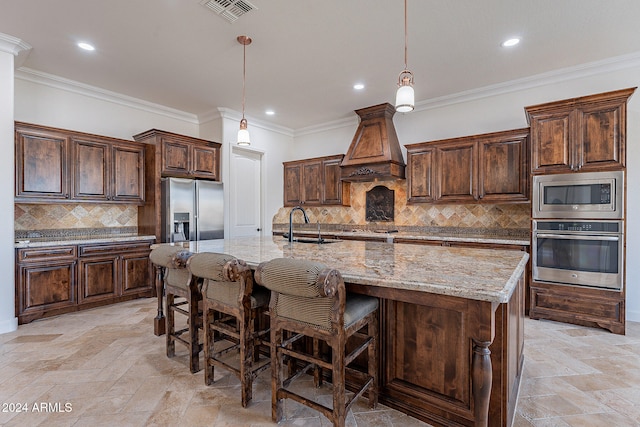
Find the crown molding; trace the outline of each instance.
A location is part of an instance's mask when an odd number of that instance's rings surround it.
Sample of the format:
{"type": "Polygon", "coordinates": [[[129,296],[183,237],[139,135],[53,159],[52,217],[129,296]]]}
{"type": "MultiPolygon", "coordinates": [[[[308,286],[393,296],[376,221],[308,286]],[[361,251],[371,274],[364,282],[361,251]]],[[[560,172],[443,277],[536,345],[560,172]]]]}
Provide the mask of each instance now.
{"type": "Polygon", "coordinates": [[[496,84],[418,102],[414,111],[423,111],[495,96],[563,82],[567,81],[616,71],[640,66],[640,51],[631,54],[608,58],[603,60],[581,64],[577,66],[569,67],[496,84]]]}
{"type": "Polygon", "coordinates": [[[340,119],[339,119],[317,125],[310,126],[295,130],[295,137],[302,136],[322,132],[338,129],[346,127],[356,127],[359,122],[359,118],[356,116],[340,119]]]}
{"type": "MultiPolygon", "coordinates": [[[[604,60],[581,64],[577,66],[569,67],[479,88],[417,102],[415,107],[414,112],[424,111],[495,96],[529,89],[595,75],[607,73],[634,67],[640,67],[640,51],[631,54],[608,58],[604,60]]],[[[295,137],[322,132],[344,127],[357,125],[357,118],[346,118],[294,130],[295,137]]]]}
{"type": "Polygon", "coordinates": [[[161,105],[107,90],[50,74],[24,67],[20,67],[15,74],[15,78],[86,96],[140,110],[187,122],[193,124],[199,124],[198,120],[196,115],[161,105]]]}
{"type": "Polygon", "coordinates": [[[0,32],[0,51],[12,54],[17,57],[22,51],[30,51],[32,48],[32,46],[20,39],[0,32]]]}
{"type": "MultiPolygon", "coordinates": [[[[292,129],[282,126],[276,125],[253,118],[250,116],[245,116],[249,127],[254,127],[263,129],[290,137],[294,137],[295,133],[292,129]]],[[[239,122],[242,118],[242,114],[235,110],[224,107],[220,107],[215,110],[205,113],[207,117],[213,117],[216,110],[219,117],[226,119],[237,121],[239,122]]]]}

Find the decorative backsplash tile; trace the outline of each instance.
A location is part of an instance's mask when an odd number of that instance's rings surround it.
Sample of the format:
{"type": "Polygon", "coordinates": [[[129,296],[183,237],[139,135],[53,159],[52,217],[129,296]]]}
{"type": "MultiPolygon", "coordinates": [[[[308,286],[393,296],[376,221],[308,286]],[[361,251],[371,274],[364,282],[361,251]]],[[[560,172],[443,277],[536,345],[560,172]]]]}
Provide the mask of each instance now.
{"type": "Polygon", "coordinates": [[[45,230],[93,229],[108,228],[137,227],[138,215],[138,207],[133,205],[97,204],[83,204],[52,204],[48,205],[34,204],[14,204],[14,220],[16,232],[21,231],[45,230]]]}
{"type": "MultiPolygon", "coordinates": [[[[312,223],[331,224],[338,226],[360,228],[421,227],[439,227],[486,229],[513,229],[530,230],[530,203],[512,204],[432,204],[425,203],[407,204],[406,180],[395,180],[380,182],[351,183],[350,207],[331,206],[323,207],[304,207],[312,223]],[[365,221],[366,192],[378,185],[383,185],[390,189],[395,191],[395,217],[393,223],[385,222],[378,223],[365,221]]],[[[288,224],[290,207],[281,207],[272,220],[274,228],[279,228],[284,224],[288,224]]],[[[294,214],[294,222],[298,223],[303,222],[301,214],[294,214]]]]}

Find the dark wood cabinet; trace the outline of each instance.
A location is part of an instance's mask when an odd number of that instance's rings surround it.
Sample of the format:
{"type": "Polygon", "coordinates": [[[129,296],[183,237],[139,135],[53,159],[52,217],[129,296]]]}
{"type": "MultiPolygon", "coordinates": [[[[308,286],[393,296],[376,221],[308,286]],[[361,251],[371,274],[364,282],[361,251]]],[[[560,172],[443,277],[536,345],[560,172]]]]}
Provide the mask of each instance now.
{"type": "Polygon", "coordinates": [[[16,311],[20,323],[26,323],[38,318],[59,314],[73,310],[77,303],[76,275],[77,261],[77,248],[73,245],[53,247],[26,249],[18,249],[16,253],[16,311]]]}
{"type": "Polygon", "coordinates": [[[114,144],[111,149],[112,159],[111,167],[112,177],[109,181],[112,185],[110,193],[110,201],[136,203],[140,204],[145,202],[145,177],[144,158],[145,154],[144,147],[140,145],[118,144],[114,144]]]}
{"type": "Polygon", "coordinates": [[[69,144],[67,136],[63,133],[45,129],[35,126],[24,125],[16,123],[15,132],[15,198],[24,201],[34,200],[55,201],[67,201],[70,197],[68,170],[69,144]]]}
{"type": "Polygon", "coordinates": [[[77,138],[72,138],[72,157],[73,189],[72,200],[100,201],[105,202],[114,201],[126,203],[142,203],[144,199],[144,147],[125,144],[116,144],[77,138]]]}
{"type": "Polygon", "coordinates": [[[133,136],[134,140],[144,144],[145,150],[145,204],[138,209],[138,232],[147,235],[155,235],[159,243],[162,237],[161,200],[161,177],[176,177],[202,179],[220,181],[220,143],[205,140],[155,129],[144,132],[133,136]]]}
{"type": "Polygon", "coordinates": [[[349,205],[349,183],[341,180],[340,164],[344,155],[335,155],[287,162],[283,162],[284,170],[284,206],[307,205],[311,206],[328,205],[349,205]]]}
{"type": "Polygon", "coordinates": [[[51,316],[140,297],[151,297],[153,293],[153,273],[149,257],[151,240],[128,242],[55,246],[36,248],[22,248],[16,250],[16,311],[20,324],[26,323],[39,318],[51,316]]]}
{"type": "Polygon", "coordinates": [[[219,172],[220,158],[220,144],[195,139],[187,140],[186,137],[165,134],[161,137],[162,143],[162,168],[161,172],[163,176],[184,177],[216,180],[220,180],[219,172]]]}
{"type": "Polygon", "coordinates": [[[15,198],[17,202],[26,203],[72,202],[127,203],[143,204],[145,198],[144,185],[144,146],[137,143],[95,135],[16,122],[15,126],[16,164],[16,185],[15,198]]]}
{"type": "Polygon", "coordinates": [[[443,202],[472,202],[478,199],[477,192],[477,145],[475,141],[471,140],[459,140],[446,143],[441,143],[436,146],[436,159],[437,157],[436,170],[437,184],[436,191],[436,200],[443,202]]]}
{"type": "Polygon", "coordinates": [[[488,134],[478,138],[478,198],[485,202],[497,203],[502,202],[529,201],[530,195],[529,150],[529,128],[488,134]]]}
{"type": "Polygon", "coordinates": [[[635,88],[621,90],[526,107],[525,109],[531,130],[531,170],[533,174],[542,174],[605,170],[622,170],[626,164],[626,106],[628,98],[633,94],[635,88]]]}
{"type": "Polygon", "coordinates": [[[349,195],[350,184],[346,183],[341,180],[341,164],[343,155],[326,158],[322,160],[322,169],[324,176],[321,188],[322,194],[321,203],[325,205],[338,205],[349,206],[350,193],[349,195]]]}
{"type": "Polygon", "coordinates": [[[617,334],[625,334],[625,302],[626,298],[624,292],[550,283],[542,283],[533,281],[530,287],[530,307],[529,316],[533,319],[546,319],[580,325],[603,328],[617,334]]]}
{"type": "Polygon", "coordinates": [[[477,201],[490,203],[503,202],[525,202],[529,200],[528,137],[528,128],[407,145],[408,202],[413,202],[472,203],[477,201]]]}
{"type": "Polygon", "coordinates": [[[78,264],[79,277],[78,300],[80,304],[96,301],[109,300],[118,296],[118,255],[110,255],[86,258],[80,258],[78,264]]]}

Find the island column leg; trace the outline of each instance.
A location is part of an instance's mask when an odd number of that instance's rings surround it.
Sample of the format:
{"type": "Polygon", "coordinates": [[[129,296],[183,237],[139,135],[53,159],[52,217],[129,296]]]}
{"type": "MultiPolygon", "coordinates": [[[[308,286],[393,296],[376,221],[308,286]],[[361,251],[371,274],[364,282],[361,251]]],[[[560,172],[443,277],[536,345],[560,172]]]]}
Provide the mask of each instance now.
{"type": "Polygon", "coordinates": [[[476,425],[480,427],[488,427],[488,415],[492,382],[492,371],[491,352],[489,348],[491,341],[476,341],[474,338],[473,343],[472,376],[472,389],[474,404],[474,417],[476,421],[476,425]]]}
{"type": "Polygon", "coordinates": [[[157,315],[154,319],[154,335],[159,336],[165,334],[166,328],[166,322],[165,317],[163,311],[163,296],[164,292],[163,279],[163,269],[155,265],[156,272],[155,279],[155,283],[157,298],[158,305],[157,310],[157,315]]]}

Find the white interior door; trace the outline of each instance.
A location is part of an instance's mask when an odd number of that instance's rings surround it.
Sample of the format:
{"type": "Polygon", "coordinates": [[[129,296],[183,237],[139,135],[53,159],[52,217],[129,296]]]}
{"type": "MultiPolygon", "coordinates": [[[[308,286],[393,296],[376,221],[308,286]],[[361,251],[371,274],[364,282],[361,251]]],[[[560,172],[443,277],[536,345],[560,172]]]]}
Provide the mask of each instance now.
{"type": "Polygon", "coordinates": [[[229,210],[230,217],[229,219],[230,237],[260,236],[262,228],[262,167],[263,153],[250,150],[232,145],[230,164],[230,178],[231,184],[229,198],[230,205],[229,210]]]}

